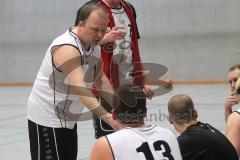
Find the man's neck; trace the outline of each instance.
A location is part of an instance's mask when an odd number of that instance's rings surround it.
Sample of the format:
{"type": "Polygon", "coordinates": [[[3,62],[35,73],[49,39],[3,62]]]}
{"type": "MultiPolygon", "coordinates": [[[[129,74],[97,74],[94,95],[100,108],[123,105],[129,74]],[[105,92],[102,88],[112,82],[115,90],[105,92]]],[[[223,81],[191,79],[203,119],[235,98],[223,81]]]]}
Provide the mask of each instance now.
{"type": "Polygon", "coordinates": [[[82,45],[85,51],[89,51],[90,47],[90,45],[87,45],[81,37],[80,34],[79,28],[77,27],[75,27],[72,31],[76,34],[82,45]]]}
{"type": "Polygon", "coordinates": [[[191,121],[187,123],[179,124],[175,124],[175,129],[181,134],[186,131],[187,128],[193,125],[195,125],[199,122],[196,120],[192,121],[191,121]]]}
{"type": "Polygon", "coordinates": [[[104,1],[112,8],[120,8],[121,7],[121,3],[120,2],[122,1],[119,0],[119,2],[115,2],[112,0],[102,0],[104,1]]]}

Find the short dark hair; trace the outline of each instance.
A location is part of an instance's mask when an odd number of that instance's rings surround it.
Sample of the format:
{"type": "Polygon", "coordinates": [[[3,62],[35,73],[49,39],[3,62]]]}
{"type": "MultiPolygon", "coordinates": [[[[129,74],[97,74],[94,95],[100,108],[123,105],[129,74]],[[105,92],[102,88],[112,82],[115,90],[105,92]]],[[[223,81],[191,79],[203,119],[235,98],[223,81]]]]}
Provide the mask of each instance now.
{"type": "Polygon", "coordinates": [[[91,1],[86,2],[83,6],[78,9],[77,14],[75,21],[75,26],[77,26],[78,25],[80,21],[84,21],[83,22],[87,20],[94,8],[95,7],[97,6],[98,2],[93,0],[91,1]]]}
{"type": "Polygon", "coordinates": [[[229,68],[229,72],[230,72],[236,69],[240,69],[240,64],[235,64],[237,65],[234,65],[229,68]]]}
{"type": "Polygon", "coordinates": [[[120,86],[118,90],[115,93],[113,100],[114,110],[117,116],[117,119],[122,123],[128,124],[135,123],[139,123],[143,122],[146,115],[146,95],[143,90],[136,86],[128,84],[122,86],[120,86]]]}
{"type": "Polygon", "coordinates": [[[173,118],[176,123],[183,123],[188,122],[197,118],[197,114],[194,108],[194,104],[192,100],[189,96],[180,94],[178,95],[176,95],[171,98],[168,103],[168,110],[170,114],[173,118]]]}

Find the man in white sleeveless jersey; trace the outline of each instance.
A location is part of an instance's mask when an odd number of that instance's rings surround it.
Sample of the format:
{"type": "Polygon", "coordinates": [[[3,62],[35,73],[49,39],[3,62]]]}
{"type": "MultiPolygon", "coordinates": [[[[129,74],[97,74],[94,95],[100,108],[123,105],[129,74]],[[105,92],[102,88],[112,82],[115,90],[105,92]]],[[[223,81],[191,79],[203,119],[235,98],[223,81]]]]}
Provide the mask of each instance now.
{"type": "Polygon", "coordinates": [[[162,128],[156,125],[146,125],[144,122],[144,118],[146,115],[146,95],[142,90],[135,86],[129,84],[121,86],[116,93],[113,102],[114,106],[115,106],[112,113],[113,119],[117,119],[122,125],[122,129],[116,132],[102,137],[98,139],[96,143],[91,152],[90,160],[155,160],[159,159],[178,160],[182,159],[178,143],[175,137],[172,132],[167,129],[162,128]]]}
{"type": "Polygon", "coordinates": [[[112,92],[111,84],[101,70],[100,52],[97,45],[104,35],[107,29],[108,21],[108,16],[104,9],[92,2],[88,2],[79,9],[76,18],[77,24],[55,39],[48,49],[37,76],[28,101],[28,124],[31,154],[32,160],[77,160],[77,127],[76,123],[79,119],[82,112],[85,106],[96,115],[100,117],[107,123],[115,129],[118,129],[118,123],[112,119],[111,115],[105,111],[91,92],[93,82],[95,83],[103,97],[107,97],[106,99],[111,105],[111,94],[106,94],[112,92]]]}

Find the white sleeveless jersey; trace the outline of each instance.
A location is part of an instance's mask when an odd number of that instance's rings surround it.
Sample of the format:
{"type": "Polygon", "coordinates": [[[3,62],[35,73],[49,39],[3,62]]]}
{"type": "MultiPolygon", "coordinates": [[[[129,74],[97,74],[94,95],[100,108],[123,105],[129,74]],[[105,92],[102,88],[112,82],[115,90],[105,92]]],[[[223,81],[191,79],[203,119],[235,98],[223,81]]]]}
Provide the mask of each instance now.
{"type": "Polygon", "coordinates": [[[85,52],[80,41],[74,33],[69,29],[62,35],[56,38],[52,43],[48,49],[45,56],[38,73],[31,92],[28,102],[28,119],[36,123],[44,126],[57,128],[64,127],[72,129],[79,118],[81,113],[85,106],[78,100],[77,96],[73,95],[73,86],[68,85],[68,82],[66,77],[61,71],[57,70],[53,64],[51,51],[54,46],[66,45],[70,45],[78,49],[81,55],[81,58],[84,65],[82,66],[85,73],[85,79],[87,84],[89,88],[91,88],[96,72],[96,68],[99,67],[99,63],[100,52],[99,47],[92,47],[89,52],[85,52]]]}
{"type": "Polygon", "coordinates": [[[240,108],[235,111],[240,114],[240,108]]]}
{"type": "Polygon", "coordinates": [[[127,84],[125,83],[130,82],[129,79],[129,71],[133,71],[132,60],[131,38],[131,24],[127,14],[122,5],[120,9],[111,9],[115,24],[115,26],[120,26],[124,28],[123,30],[126,32],[126,35],[124,39],[118,40],[115,41],[116,46],[114,50],[113,51],[113,55],[122,55],[122,58],[117,58],[118,63],[119,75],[119,84],[122,85],[127,84]],[[124,58],[125,56],[126,60],[122,59],[124,58]]]}
{"type": "Polygon", "coordinates": [[[112,134],[106,136],[112,150],[113,156],[115,160],[182,160],[182,159],[178,143],[176,138],[170,130],[162,128],[153,124],[152,126],[145,128],[125,128],[112,134]]]}

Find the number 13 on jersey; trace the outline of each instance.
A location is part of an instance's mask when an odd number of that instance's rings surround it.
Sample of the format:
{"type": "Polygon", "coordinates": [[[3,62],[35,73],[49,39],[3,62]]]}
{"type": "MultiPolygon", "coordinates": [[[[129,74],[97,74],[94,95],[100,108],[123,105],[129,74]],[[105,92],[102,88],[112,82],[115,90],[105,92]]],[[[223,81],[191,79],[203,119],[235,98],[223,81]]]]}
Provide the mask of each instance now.
{"type": "MultiPolygon", "coordinates": [[[[171,149],[168,143],[162,140],[158,140],[160,141],[155,141],[152,145],[151,143],[152,147],[151,148],[155,150],[151,151],[150,146],[148,145],[151,145],[147,142],[142,143],[136,150],[139,154],[142,153],[143,153],[146,159],[147,160],[155,160],[153,154],[153,152],[157,152],[155,153],[160,154],[162,154],[163,158],[166,158],[166,160],[174,160],[174,159],[171,153],[171,149]]],[[[161,156],[159,155],[159,156],[158,160],[161,156]]]]}

